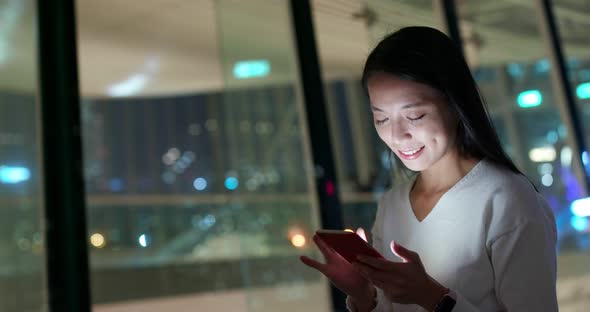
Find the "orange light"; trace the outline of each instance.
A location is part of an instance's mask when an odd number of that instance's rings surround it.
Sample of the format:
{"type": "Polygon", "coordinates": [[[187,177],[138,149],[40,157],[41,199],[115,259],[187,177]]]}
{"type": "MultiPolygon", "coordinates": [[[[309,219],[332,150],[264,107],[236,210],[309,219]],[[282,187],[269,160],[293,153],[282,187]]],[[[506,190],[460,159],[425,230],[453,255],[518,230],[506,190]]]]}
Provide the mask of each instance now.
{"type": "Polygon", "coordinates": [[[353,233],[355,232],[351,229],[348,228],[344,230],[347,232],[349,232],[353,233]]]}
{"type": "Polygon", "coordinates": [[[304,236],[300,234],[297,234],[293,236],[292,235],[291,242],[293,245],[294,246],[300,248],[304,246],[306,242],[306,240],[304,236]]]}

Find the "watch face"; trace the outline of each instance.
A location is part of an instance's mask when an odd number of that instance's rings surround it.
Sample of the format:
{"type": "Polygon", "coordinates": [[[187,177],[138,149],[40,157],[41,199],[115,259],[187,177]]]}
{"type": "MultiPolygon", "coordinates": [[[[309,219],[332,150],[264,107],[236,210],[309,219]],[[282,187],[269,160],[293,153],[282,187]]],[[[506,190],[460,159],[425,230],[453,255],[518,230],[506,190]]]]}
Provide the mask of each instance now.
{"type": "Polygon", "coordinates": [[[456,300],[451,297],[452,296],[446,295],[443,298],[435,311],[436,312],[448,312],[452,311],[456,303],[456,300]]]}

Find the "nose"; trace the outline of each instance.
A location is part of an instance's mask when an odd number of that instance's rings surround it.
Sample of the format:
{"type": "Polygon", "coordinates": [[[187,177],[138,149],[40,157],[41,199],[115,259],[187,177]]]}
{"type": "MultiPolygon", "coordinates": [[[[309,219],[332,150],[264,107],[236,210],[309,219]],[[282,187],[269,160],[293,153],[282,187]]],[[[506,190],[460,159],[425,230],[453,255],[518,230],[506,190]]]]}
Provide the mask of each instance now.
{"type": "Polygon", "coordinates": [[[393,142],[397,145],[399,145],[405,141],[411,139],[412,135],[407,126],[402,123],[394,123],[391,128],[391,137],[393,142]]]}

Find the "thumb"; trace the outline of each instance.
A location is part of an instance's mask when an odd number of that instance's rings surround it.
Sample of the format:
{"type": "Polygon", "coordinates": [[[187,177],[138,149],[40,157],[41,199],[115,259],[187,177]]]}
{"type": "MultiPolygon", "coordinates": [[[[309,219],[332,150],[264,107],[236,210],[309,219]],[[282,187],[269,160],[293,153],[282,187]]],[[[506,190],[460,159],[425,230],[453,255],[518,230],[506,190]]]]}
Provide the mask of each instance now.
{"type": "Polygon", "coordinates": [[[390,244],[391,251],[397,256],[403,260],[403,262],[408,263],[421,263],[419,256],[416,252],[409,250],[401,245],[392,240],[390,244]]]}

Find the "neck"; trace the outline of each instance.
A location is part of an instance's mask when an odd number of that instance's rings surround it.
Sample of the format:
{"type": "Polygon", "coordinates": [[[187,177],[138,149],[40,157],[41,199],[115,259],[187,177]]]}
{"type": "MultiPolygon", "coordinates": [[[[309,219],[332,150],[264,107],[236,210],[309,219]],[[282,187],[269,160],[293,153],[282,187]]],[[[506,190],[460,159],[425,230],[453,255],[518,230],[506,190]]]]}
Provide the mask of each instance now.
{"type": "Polygon", "coordinates": [[[419,192],[426,192],[430,193],[441,192],[445,192],[458,182],[480,161],[477,159],[460,155],[458,151],[454,151],[448,153],[431,167],[423,171],[421,171],[414,186],[415,190],[419,192]]]}

